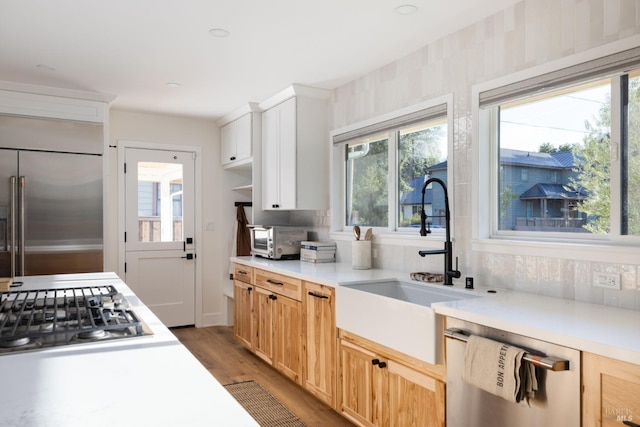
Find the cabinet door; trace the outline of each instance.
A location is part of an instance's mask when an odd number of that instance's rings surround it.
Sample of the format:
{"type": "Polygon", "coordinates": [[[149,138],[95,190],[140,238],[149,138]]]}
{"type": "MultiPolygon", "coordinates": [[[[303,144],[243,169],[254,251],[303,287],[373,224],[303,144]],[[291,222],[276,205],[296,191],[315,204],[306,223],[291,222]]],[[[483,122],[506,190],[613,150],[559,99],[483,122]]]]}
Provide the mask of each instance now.
{"type": "Polygon", "coordinates": [[[231,122],[221,128],[221,164],[224,165],[228,164],[236,160],[236,127],[235,122],[231,122]]]}
{"type": "Polygon", "coordinates": [[[583,416],[582,425],[586,427],[610,427],[628,425],[640,425],[640,366],[605,357],[584,352],[582,360],[583,384],[583,416]]]}
{"type": "MultiPolygon", "coordinates": [[[[278,106],[280,112],[279,119],[279,209],[296,209],[297,205],[297,134],[296,111],[296,98],[291,98],[278,106]]],[[[316,177],[316,179],[323,179],[323,177],[316,177]]],[[[317,197],[323,197],[321,194],[317,197]]]]}
{"type": "Polygon", "coordinates": [[[389,426],[394,427],[445,427],[445,387],[444,383],[429,376],[393,361],[388,361],[389,387],[389,426]]]}
{"type": "Polygon", "coordinates": [[[253,303],[252,293],[253,289],[252,285],[241,281],[235,280],[234,283],[234,335],[237,341],[239,342],[249,349],[252,349],[253,323],[252,319],[253,303]]]}
{"type": "Polygon", "coordinates": [[[273,343],[273,323],[274,307],[275,301],[271,292],[259,287],[255,287],[253,305],[254,303],[253,329],[254,328],[253,346],[255,354],[272,365],[273,357],[274,352],[273,343]]]}
{"type": "Polygon", "coordinates": [[[279,149],[279,118],[280,112],[277,106],[263,112],[262,118],[262,185],[263,209],[268,210],[277,209],[279,202],[279,164],[280,160],[279,149]]]}
{"type": "Polygon", "coordinates": [[[379,417],[374,415],[374,395],[377,400],[376,404],[380,404],[382,391],[374,391],[374,386],[379,385],[380,376],[373,377],[375,365],[372,365],[372,360],[378,359],[376,354],[346,341],[340,340],[341,382],[341,402],[339,410],[343,415],[358,425],[367,426],[375,425],[372,420],[379,417]]]}
{"type": "Polygon", "coordinates": [[[335,406],[334,398],[336,377],[335,372],[335,358],[336,352],[335,348],[336,338],[334,290],[335,289],[317,284],[305,282],[305,295],[303,295],[303,312],[305,347],[305,369],[304,382],[305,388],[321,400],[333,407],[335,406]]]}
{"type": "Polygon", "coordinates": [[[252,154],[252,114],[250,113],[236,120],[236,160],[242,160],[250,158],[252,154]]]}
{"type": "Polygon", "coordinates": [[[274,367],[298,384],[302,384],[302,341],[301,302],[279,295],[274,295],[275,309],[275,320],[274,341],[275,346],[274,359],[274,367]]]}

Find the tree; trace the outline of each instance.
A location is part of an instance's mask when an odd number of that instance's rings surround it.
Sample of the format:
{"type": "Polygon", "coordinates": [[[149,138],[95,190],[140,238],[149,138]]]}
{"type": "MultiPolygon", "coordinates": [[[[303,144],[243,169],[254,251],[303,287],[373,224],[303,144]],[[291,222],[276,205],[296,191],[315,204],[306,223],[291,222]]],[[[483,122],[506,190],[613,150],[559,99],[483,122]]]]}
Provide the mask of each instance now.
{"type": "Polygon", "coordinates": [[[442,155],[439,149],[437,142],[444,134],[444,130],[442,126],[435,126],[415,132],[407,133],[400,136],[399,163],[400,178],[399,191],[403,192],[412,190],[408,184],[413,179],[427,174],[430,167],[441,162],[442,155]]]}
{"type": "MultiPolygon", "coordinates": [[[[580,203],[579,210],[588,214],[589,220],[585,228],[594,233],[605,234],[611,232],[611,212],[610,171],[611,145],[609,131],[611,123],[611,115],[610,102],[606,102],[592,122],[585,122],[587,133],[583,145],[575,148],[578,176],[572,179],[567,187],[573,191],[584,190],[588,195],[587,199],[580,203]]],[[[623,234],[640,235],[640,78],[633,78],[629,80],[628,93],[628,106],[627,147],[621,147],[621,152],[626,153],[627,163],[622,175],[626,177],[626,184],[623,183],[622,205],[623,213],[623,234]]]]}
{"type": "Polygon", "coordinates": [[[369,142],[366,155],[354,160],[349,160],[352,177],[352,216],[349,220],[355,224],[374,226],[385,226],[388,222],[388,192],[387,188],[388,168],[388,139],[369,142]]]}
{"type": "Polygon", "coordinates": [[[545,142],[539,146],[538,152],[543,153],[547,153],[552,154],[562,152],[570,152],[574,151],[575,145],[570,143],[564,144],[559,145],[558,147],[554,147],[551,143],[545,142]]]}

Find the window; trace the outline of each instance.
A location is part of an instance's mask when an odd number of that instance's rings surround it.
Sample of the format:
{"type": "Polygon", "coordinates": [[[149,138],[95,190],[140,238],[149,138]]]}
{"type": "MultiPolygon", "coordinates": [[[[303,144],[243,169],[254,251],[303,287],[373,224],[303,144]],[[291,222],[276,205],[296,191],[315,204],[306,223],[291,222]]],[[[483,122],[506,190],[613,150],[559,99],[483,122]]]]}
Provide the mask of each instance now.
{"type": "Polygon", "coordinates": [[[388,135],[360,139],[346,145],[346,185],[345,189],[346,199],[346,223],[350,225],[363,225],[375,227],[386,227],[388,223],[388,188],[387,184],[388,172],[388,152],[389,142],[388,135]]]}
{"type": "Polygon", "coordinates": [[[633,49],[594,61],[480,93],[480,132],[492,148],[487,151],[497,167],[491,175],[496,193],[489,205],[494,225],[490,234],[523,237],[545,234],[564,238],[621,239],[640,235],[640,49],[633,49]]]}
{"type": "MultiPolygon", "coordinates": [[[[420,226],[420,212],[422,200],[422,188],[427,174],[438,177],[447,183],[448,124],[446,119],[447,103],[438,105],[407,115],[398,117],[334,136],[335,150],[342,155],[340,160],[342,181],[343,228],[356,225],[417,232],[420,226]]],[[[425,209],[427,213],[438,212],[444,208],[444,200],[439,189],[433,198],[429,187],[425,193],[425,209]]],[[[431,224],[437,229],[440,222],[436,219],[431,224]]]]}

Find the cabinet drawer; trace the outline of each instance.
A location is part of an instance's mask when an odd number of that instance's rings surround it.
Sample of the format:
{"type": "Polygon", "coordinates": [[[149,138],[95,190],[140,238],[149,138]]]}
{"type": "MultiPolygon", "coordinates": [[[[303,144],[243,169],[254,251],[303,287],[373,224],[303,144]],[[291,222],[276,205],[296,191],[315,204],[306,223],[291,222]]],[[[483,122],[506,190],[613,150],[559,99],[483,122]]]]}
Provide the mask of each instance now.
{"type": "Polygon", "coordinates": [[[298,301],[301,301],[301,280],[286,276],[258,269],[255,269],[255,285],[269,290],[277,294],[283,295],[298,301]]]}
{"type": "Polygon", "coordinates": [[[248,267],[244,265],[238,264],[234,264],[234,271],[233,275],[234,279],[247,283],[252,283],[253,275],[253,267],[248,267]]]}

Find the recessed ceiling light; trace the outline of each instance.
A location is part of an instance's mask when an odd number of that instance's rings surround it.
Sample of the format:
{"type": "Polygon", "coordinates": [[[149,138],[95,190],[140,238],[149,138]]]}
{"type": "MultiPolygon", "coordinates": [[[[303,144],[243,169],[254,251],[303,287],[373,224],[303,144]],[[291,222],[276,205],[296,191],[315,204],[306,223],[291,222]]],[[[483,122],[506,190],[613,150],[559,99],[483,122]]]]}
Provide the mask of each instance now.
{"type": "Polygon", "coordinates": [[[214,37],[225,38],[223,37],[228,37],[230,34],[231,33],[227,30],[220,28],[215,28],[210,30],[209,29],[209,34],[214,37]]]}
{"type": "Polygon", "coordinates": [[[181,86],[181,84],[176,82],[168,82],[167,84],[166,82],[166,87],[173,88],[177,88],[181,86]]]}
{"type": "Polygon", "coordinates": [[[414,5],[410,4],[404,4],[406,5],[401,5],[396,7],[394,10],[397,14],[402,15],[410,15],[416,13],[418,8],[414,5]]]}
{"type": "Polygon", "coordinates": [[[45,64],[38,64],[36,67],[41,70],[48,71],[55,71],[55,68],[47,65],[45,64]]]}

